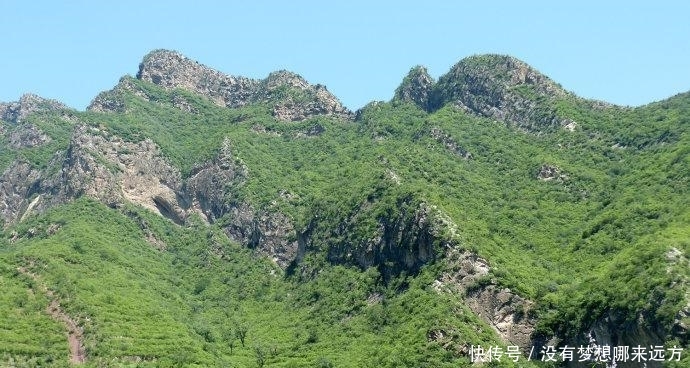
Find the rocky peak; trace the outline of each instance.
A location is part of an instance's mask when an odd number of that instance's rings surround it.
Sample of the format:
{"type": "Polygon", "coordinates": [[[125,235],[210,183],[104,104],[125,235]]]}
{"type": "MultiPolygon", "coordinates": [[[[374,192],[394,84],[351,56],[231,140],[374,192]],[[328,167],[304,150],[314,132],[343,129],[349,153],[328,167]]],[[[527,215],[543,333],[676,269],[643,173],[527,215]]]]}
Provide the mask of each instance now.
{"type": "Polygon", "coordinates": [[[134,82],[134,79],[130,76],[123,76],[112,90],[99,93],[92,101],[86,109],[90,111],[105,112],[112,112],[125,113],[125,103],[123,97],[123,93],[130,93],[148,99],[145,93],[138,88],[134,82]]]}
{"type": "Polygon", "coordinates": [[[137,74],[138,79],[150,82],[167,89],[181,88],[204,96],[220,106],[233,107],[241,107],[250,102],[251,96],[258,85],[258,81],[242,77],[229,76],[190,59],[179,53],[167,50],[155,50],[144,57],[137,74]]]}
{"type": "Polygon", "coordinates": [[[273,72],[265,80],[259,80],[227,75],[190,59],[174,51],[164,50],[156,50],[145,56],[139,67],[137,78],[157,85],[167,89],[181,88],[204,96],[220,106],[232,108],[236,108],[255,103],[264,103],[272,106],[274,115],[278,120],[293,121],[301,120],[318,115],[329,115],[350,119],[352,114],[323,85],[312,85],[299,75],[286,71],[273,72]]]}
{"type": "Polygon", "coordinates": [[[267,78],[262,81],[262,87],[265,89],[270,91],[278,89],[282,87],[285,88],[296,88],[301,90],[305,90],[309,89],[310,85],[304,78],[297,74],[286,70],[281,70],[270,73],[267,78]]]}
{"type": "Polygon", "coordinates": [[[352,113],[342,105],[340,101],[321,84],[311,85],[301,76],[292,72],[281,70],[270,74],[266,79],[262,80],[259,88],[254,95],[254,102],[259,103],[267,103],[273,106],[273,114],[277,119],[285,121],[300,121],[310,117],[320,115],[335,116],[346,119],[352,119],[352,113]]]}
{"type": "Polygon", "coordinates": [[[43,98],[33,94],[25,94],[20,97],[19,101],[7,103],[0,103],[0,119],[9,123],[16,124],[20,123],[30,114],[34,112],[55,110],[62,109],[67,109],[67,106],[57,101],[43,98]]]}
{"type": "Polygon", "coordinates": [[[525,63],[513,57],[500,55],[479,55],[466,58],[457,63],[448,73],[439,78],[430,103],[432,109],[440,108],[446,104],[451,103],[471,113],[504,121],[530,131],[538,131],[543,129],[566,124],[556,113],[549,103],[560,97],[564,97],[569,94],[553,81],[525,63]]]}
{"type": "Polygon", "coordinates": [[[393,100],[396,101],[409,102],[414,104],[425,110],[429,110],[429,98],[431,94],[434,83],[435,83],[433,79],[428,73],[426,68],[422,66],[414,66],[409,72],[395,92],[393,100]]]}

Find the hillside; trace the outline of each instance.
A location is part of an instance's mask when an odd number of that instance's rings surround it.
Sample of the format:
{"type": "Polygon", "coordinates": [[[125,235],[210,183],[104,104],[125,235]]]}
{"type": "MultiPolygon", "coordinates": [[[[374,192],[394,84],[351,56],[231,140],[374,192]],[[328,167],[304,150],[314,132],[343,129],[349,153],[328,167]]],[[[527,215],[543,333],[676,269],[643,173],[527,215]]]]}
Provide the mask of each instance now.
{"type": "MultiPolygon", "coordinates": [[[[649,360],[647,366],[685,367],[690,361],[683,349],[680,361],[671,358],[674,347],[687,349],[690,314],[687,253],[690,249],[690,93],[632,109],[579,98],[523,62],[509,56],[485,55],[464,58],[436,81],[421,67],[412,68],[388,102],[372,102],[356,112],[348,111],[324,85],[313,85],[289,71],[278,71],[261,80],[227,75],[171,51],[156,50],[144,57],[136,77],[124,76],[113,89],[97,95],[86,112],[72,110],[57,102],[27,94],[17,102],[0,104],[0,281],[5,291],[0,299],[0,360],[5,366],[230,367],[470,367],[476,347],[519,348],[523,355],[486,364],[501,367],[557,367],[541,349],[588,346],[640,346],[666,352],[665,362],[649,360]]],[[[582,361],[568,366],[606,366],[607,362],[582,361]]],[[[639,367],[641,362],[618,362],[617,367],[639,367]]]]}

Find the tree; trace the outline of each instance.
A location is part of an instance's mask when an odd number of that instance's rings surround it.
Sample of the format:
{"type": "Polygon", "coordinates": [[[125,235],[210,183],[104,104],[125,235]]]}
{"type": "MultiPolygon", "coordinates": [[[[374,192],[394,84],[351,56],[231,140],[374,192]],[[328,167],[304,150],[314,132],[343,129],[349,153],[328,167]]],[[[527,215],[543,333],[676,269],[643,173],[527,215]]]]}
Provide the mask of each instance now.
{"type": "Polygon", "coordinates": [[[233,353],[233,350],[235,343],[236,340],[233,338],[231,338],[228,343],[228,345],[230,348],[230,355],[234,354],[233,353]]]}
{"type": "Polygon", "coordinates": [[[254,348],[257,365],[261,368],[264,366],[266,358],[266,352],[263,348],[259,346],[255,346],[254,348]]]}
{"type": "Polygon", "coordinates": [[[235,327],[235,335],[240,341],[243,348],[245,345],[245,339],[248,331],[248,327],[243,323],[237,323],[235,327]]]}

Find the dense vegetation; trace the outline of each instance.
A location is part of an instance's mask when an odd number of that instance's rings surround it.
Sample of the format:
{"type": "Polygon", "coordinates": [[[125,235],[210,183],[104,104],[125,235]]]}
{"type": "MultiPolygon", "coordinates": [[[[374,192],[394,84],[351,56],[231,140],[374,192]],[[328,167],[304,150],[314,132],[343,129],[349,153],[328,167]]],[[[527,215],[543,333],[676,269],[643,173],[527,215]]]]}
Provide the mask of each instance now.
{"type": "MultiPolygon", "coordinates": [[[[181,227],[140,207],[129,205],[114,209],[83,198],[3,229],[0,247],[0,350],[3,361],[20,366],[68,365],[64,327],[44,312],[51,300],[40,285],[54,292],[65,311],[83,326],[89,366],[188,366],[449,367],[468,365],[467,346],[504,344],[494,330],[463,305],[463,296],[436,292],[432,285],[447,266],[442,257],[417,271],[383,275],[381,266],[362,269],[354,264],[329,262],[325,255],[335,243],[358,244],[375,230],[377,220],[404,210],[402,206],[424,202],[435,206],[458,226],[457,234],[447,235],[457,247],[470,250],[490,261],[492,281],[536,302],[537,333],[576,341],[593,322],[608,312],[620,316],[621,321],[635,322],[640,315],[669,334],[677,312],[687,303],[688,273],[686,254],[690,251],[690,94],[684,94],[636,109],[603,106],[569,96],[549,102],[549,112],[578,122],[575,131],[549,129],[542,134],[526,133],[506,123],[465,113],[449,104],[431,113],[399,101],[371,103],[360,111],[355,122],[321,117],[290,123],[274,121],[266,106],[254,105],[237,109],[222,108],[183,90],[165,91],[154,85],[132,79],[145,96],[122,94],[126,112],[117,114],[82,112],[35,114],[28,119],[53,139],[45,146],[1,151],[0,162],[4,168],[18,158],[41,168],[67,148],[75,121],[96,126],[132,142],[150,137],[185,177],[196,165],[214,157],[227,137],[234,155],[249,168],[247,183],[234,189],[233,199],[286,213],[300,229],[310,225],[318,213],[318,228],[336,228],[366,203],[372,204],[341,239],[319,238],[319,249],[304,259],[303,272],[287,273],[259,255],[230,241],[221,229],[224,219],[210,225],[196,219],[181,227]],[[561,176],[547,181],[536,179],[543,165],[559,168],[561,176]],[[192,102],[195,114],[171,106],[179,95],[192,102]],[[429,337],[434,330],[447,332],[447,345],[429,337]],[[316,126],[322,133],[312,136],[303,134],[316,126]],[[35,279],[17,269],[22,267],[39,276],[35,279]],[[289,201],[279,193],[291,193],[289,201]]],[[[666,343],[687,346],[687,340],[677,336],[666,343]]],[[[496,366],[514,366],[505,360],[496,366]]]]}

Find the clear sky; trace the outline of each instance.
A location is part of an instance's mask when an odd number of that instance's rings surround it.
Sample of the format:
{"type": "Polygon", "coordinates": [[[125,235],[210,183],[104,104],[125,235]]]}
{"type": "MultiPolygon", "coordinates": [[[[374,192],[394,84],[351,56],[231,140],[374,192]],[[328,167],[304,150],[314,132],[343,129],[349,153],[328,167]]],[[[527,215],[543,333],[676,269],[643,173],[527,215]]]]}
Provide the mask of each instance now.
{"type": "Polygon", "coordinates": [[[112,88],[123,74],[134,75],[143,56],[154,48],[174,49],[198,61],[228,74],[262,78],[272,71],[285,69],[301,74],[310,82],[324,84],[351,109],[356,109],[373,100],[388,100],[408,70],[416,64],[425,65],[436,79],[465,56],[484,53],[510,54],[530,64],[569,90],[583,96],[625,105],[640,105],[690,90],[690,1],[574,1],[568,2],[552,1],[338,1],[140,1],[81,1],[1,0],[0,8],[0,101],[15,101],[26,91],[59,100],[74,108],[84,109],[98,92],[112,88]]]}

